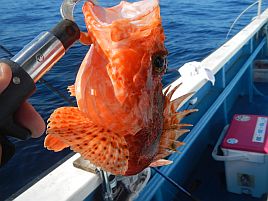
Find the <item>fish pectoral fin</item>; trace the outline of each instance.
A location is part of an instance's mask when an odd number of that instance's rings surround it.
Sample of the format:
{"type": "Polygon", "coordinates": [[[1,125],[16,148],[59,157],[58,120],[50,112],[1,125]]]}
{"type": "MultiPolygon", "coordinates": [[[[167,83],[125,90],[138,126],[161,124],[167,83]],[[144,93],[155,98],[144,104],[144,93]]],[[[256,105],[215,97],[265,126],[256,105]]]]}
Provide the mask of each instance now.
{"type": "Polygon", "coordinates": [[[72,86],[68,86],[67,88],[68,92],[69,90],[70,96],[76,96],[75,89],[75,85],[70,85],[72,86]]]}
{"type": "Polygon", "coordinates": [[[49,150],[54,150],[56,152],[63,150],[63,149],[68,147],[70,146],[66,144],[56,137],[50,134],[48,135],[47,135],[44,142],[44,146],[49,150]]]}
{"type": "Polygon", "coordinates": [[[64,147],[70,146],[70,148],[76,152],[80,153],[84,159],[88,160],[95,165],[105,170],[114,174],[119,174],[124,175],[128,168],[128,162],[129,154],[128,147],[126,141],[124,137],[118,134],[93,123],[90,119],[85,116],[77,107],[63,107],[55,110],[50,117],[47,132],[48,134],[45,140],[45,146],[56,151],[60,149],[55,145],[60,145],[60,142],[66,146],[64,147]],[[54,140],[57,139],[58,141],[54,140]]]}
{"type": "Polygon", "coordinates": [[[169,165],[173,163],[173,161],[162,159],[158,159],[160,160],[155,161],[150,164],[150,167],[157,167],[162,166],[169,165]]]}

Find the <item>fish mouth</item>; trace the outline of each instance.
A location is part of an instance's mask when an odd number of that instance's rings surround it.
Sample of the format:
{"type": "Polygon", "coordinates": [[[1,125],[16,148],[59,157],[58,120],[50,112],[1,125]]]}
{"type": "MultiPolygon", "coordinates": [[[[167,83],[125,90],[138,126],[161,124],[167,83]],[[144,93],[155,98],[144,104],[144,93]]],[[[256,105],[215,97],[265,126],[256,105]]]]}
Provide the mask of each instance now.
{"type": "MultiPolygon", "coordinates": [[[[78,92],[80,89],[81,95],[78,101],[78,105],[96,124],[101,125],[123,135],[131,134],[134,135],[149,124],[152,117],[152,103],[156,84],[159,85],[162,73],[158,75],[153,74],[152,63],[152,55],[160,50],[164,49],[164,36],[163,29],[161,25],[160,10],[158,0],[145,0],[132,3],[123,1],[118,5],[108,8],[104,8],[89,2],[84,3],[83,11],[89,36],[92,40],[91,52],[84,59],[84,70],[79,71],[82,76],[83,73],[83,79],[78,79],[75,84],[78,92]],[[99,79],[99,75],[103,75],[105,82],[94,82],[99,79]],[[91,68],[87,67],[89,62],[93,65],[91,68]],[[116,113],[117,118],[113,118],[116,113]],[[94,93],[88,92],[93,90],[94,93]]],[[[161,93],[156,93],[157,97],[162,97],[162,90],[161,93]]]]}
{"type": "Polygon", "coordinates": [[[88,8],[92,16],[97,23],[102,26],[107,26],[111,25],[114,21],[125,19],[132,21],[135,25],[135,21],[136,23],[140,23],[140,19],[145,17],[151,13],[156,9],[158,8],[158,0],[145,0],[137,2],[129,3],[131,2],[121,1],[118,5],[111,7],[107,7],[109,8],[98,6],[91,2],[86,2],[84,6],[88,8]]]}

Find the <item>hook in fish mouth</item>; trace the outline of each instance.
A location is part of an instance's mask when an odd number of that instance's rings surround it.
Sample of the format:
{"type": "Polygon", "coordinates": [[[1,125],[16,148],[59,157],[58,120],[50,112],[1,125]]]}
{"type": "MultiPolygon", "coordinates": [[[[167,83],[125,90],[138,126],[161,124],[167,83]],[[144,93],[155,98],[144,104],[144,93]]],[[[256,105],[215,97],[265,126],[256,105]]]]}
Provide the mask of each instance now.
{"type": "Polygon", "coordinates": [[[62,4],[61,5],[60,9],[61,15],[63,19],[67,19],[72,21],[76,21],[74,19],[73,13],[74,11],[74,7],[76,6],[76,4],[83,0],[64,0],[62,4]]]}
{"type": "Polygon", "coordinates": [[[74,13],[74,8],[79,2],[84,1],[90,2],[94,4],[96,4],[96,0],[63,0],[63,1],[60,8],[61,15],[63,19],[67,19],[72,21],[76,21],[74,19],[73,11],[74,13]]]}
{"type": "MultiPolygon", "coordinates": [[[[63,1],[60,8],[60,12],[63,19],[67,19],[72,21],[75,22],[74,15],[74,9],[76,5],[80,2],[84,1],[86,2],[90,2],[94,4],[96,3],[96,0],[63,0],[63,1]]],[[[92,42],[89,38],[88,35],[88,33],[80,31],[80,42],[85,45],[89,45],[93,43],[92,42]]]]}

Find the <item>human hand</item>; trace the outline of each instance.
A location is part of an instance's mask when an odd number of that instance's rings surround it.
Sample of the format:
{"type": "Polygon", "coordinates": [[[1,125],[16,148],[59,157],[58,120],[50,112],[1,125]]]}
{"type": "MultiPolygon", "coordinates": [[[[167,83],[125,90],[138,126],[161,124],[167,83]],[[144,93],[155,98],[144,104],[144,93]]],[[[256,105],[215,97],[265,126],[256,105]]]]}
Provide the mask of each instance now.
{"type": "MultiPolygon", "coordinates": [[[[45,130],[45,124],[42,118],[36,111],[32,105],[27,102],[24,102],[20,107],[16,113],[14,117],[16,122],[17,122],[22,126],[29,129],[31,132],[33,137],[35,138],[41,136],[42,134],[45,130]]],[[[4,137],[0,135],[0,166],[2,165],[10,159],[14,153],[14,146],[4,137]]],[[[11,69],[8,65],[4,63],[0,63],[0,94],[3,92],[10,82],[12,75],[11,69]]]]}

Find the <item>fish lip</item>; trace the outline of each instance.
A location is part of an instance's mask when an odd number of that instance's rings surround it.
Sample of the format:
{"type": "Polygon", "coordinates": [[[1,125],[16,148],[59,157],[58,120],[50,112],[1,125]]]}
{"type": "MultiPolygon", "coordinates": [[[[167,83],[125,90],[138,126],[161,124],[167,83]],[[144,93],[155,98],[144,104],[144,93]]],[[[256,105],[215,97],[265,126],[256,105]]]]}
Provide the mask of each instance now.
{"type": "MultiPolygon", "coordinates": [[[[106,13],[106,9],[110,9],[122,6],[123,8],[123,4],[132,4],[132,3],[124,1],[121,1],[119,4],[112,7],[103,7],[96,5],[89,1],[84,4],[89,4],[89,10],[92,15],[97,22],[102,26],[105,27],[109,27],[115,20],[113,22],[109,23],[103,21],[99,19],[99,18],[95,13],[93,9],[95,7],[97,7],[104,10],[106,13]]],[[[150,9],[150,10],[143,12],[133,17],[128,18],[124,17],[122,17],[122,19],[126,19],[130,21],[136,21],[148,15],[153,12],[154,12],[154,10],[158,8],[159,1],[157,0],[151,0],[153,1],[152,6],[150,9]]],[[[146,0],[142,0],[144,1],[146,0]]],[[[135,1],[134,3],[136,3],[135,1]]]]}

